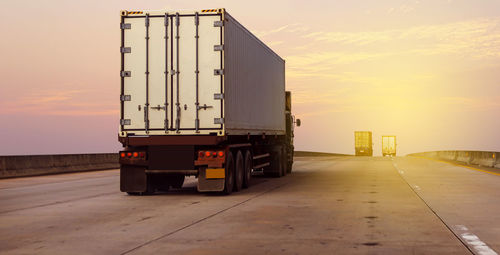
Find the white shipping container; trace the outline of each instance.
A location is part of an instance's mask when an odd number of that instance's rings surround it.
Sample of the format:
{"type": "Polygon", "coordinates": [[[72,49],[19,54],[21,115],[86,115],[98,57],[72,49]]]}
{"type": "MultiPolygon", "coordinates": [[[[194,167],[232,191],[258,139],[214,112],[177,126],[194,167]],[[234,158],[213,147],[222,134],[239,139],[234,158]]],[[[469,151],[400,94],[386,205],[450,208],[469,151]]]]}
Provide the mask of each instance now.
{"type": "Polygon", "coordinates": [[[385,155],[396,155],[396,137],[394,136],[382,136],[382,154],[385,155]]]}
{"type": "Polygon", "coordinates": [[[222,9],[215,9],[188,13],[157,11],[146,11],[122,12],[121,34],[121,107],[120,136],[135,135],[186,135],[201,134],[234,135],[285,134],[285,61],[275,53],[222,9]]]}

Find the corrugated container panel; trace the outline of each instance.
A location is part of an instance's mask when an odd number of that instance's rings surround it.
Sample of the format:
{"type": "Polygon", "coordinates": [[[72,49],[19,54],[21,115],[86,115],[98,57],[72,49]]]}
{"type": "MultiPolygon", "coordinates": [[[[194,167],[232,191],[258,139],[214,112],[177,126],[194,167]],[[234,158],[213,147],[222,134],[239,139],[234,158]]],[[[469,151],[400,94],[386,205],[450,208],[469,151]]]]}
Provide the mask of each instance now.
{"type": "Polygon", "coordinates": [[[369,131],[355,131],[355,147],[358,148],[371,148],[372,146],[372,133],[369,131]]]}
{"type": "Polygon", "coordinates": [[[224,111],[225,131],[229,134],[259,134],[263,132],[270,134],[285,134],[285,61],[270,49],[234,19],[226,13],[224,23],[224,49],[225,53],[224,62],[224,86],[225,104],[224,111]]]}

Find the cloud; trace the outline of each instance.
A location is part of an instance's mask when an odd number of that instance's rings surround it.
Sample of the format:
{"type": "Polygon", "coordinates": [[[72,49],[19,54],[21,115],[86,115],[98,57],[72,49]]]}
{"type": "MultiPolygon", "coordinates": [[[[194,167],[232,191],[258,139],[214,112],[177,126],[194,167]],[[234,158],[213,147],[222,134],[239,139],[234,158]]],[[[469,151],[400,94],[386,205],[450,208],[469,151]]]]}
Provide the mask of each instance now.
{"type": "Polygon", "coordinates": [[[15,114],[44,115],[71,116],[77,116],[116,115],[119,113],[117,103],[111,103],[93,102],[89,99],[93,96],[84,96],[85,93],[93,93],[92,91],[78,90],[69,90],[67,91],[43,91],[33,92],[29,95],[13,98],[0,102],[0,114],[15,114]]]}
{"type": "Polygon", "coordinates": [[[293,24],[289,24],[281,26],[280,27],[269,30],[259,31],[253,31],[252,33],[256,35],[257,37],[261,38],[269,36],[283,32],[293,33],[302,32],[309,30],[309,28],[299,23],[291,23],[293,24]]]}
{"type": "MultiPolygon", "coordinates": [[[[411,61],[417,57],[444,57],[449,61],[454,58],[467,58],[471,60],[479,60],[487,58],[494,59],[500,57],[500,18],[483,19],[434,25],[418,26],[402,29],[394,29],[378,31],[346,32],[332,32],[310,31],[301,37],[301,43],[280,45],[282,51],[288,51],[286,58],[289,72],[287,74],[293,77],[317,76],[336,78],[340,66],[371,61],[383,62],[387,59],[404,59],[411,61]]],[[[285,33],[286,29],[280,32],[285,33]]]]}
{"type": "Polygon", "coordinates": [[[326,32],[316,31],[305,35],[304,37],[316,41],[361,46],[370,44],[391,42],[401,40],[435,40],[435,42],[446,42],[455,43],[459,41],[464,41],[470,44],[482,44],[494,42],[496,47],[500,42],[500,18],[493,18],[489,19],[480,19],[436,25],[418,26],[408,28],[377,31],[347,32],[326,32]]]}
{"type": "Polygon", "coordinates": [[[451,105],[453,107],[459,107],[468,109],[481,110],[492,110],[500,108],[500,97],[487,98],[467,97],[455,96],[451,97],[441,97],[439,100],[441,104],[451,105]]]}

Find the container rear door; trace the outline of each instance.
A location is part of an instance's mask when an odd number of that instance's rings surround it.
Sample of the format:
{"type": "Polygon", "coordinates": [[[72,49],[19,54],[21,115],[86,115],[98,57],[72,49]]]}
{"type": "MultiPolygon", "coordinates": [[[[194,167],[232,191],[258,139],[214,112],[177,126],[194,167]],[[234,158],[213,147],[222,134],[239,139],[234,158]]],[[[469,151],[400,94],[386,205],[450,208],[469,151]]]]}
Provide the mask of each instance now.
{"type": "Polygon", "coordinates": [[[222,95],[222,76],[214,73],[214,70],[222,69],[222,51],[217,50],[217,45],[222,45],[222,28],[214,25],[215,21],[221,21],[221,14],[200,15],[196,14],[188,15],[168,14],[156,15],[124,16],[122,22],[122,97],[122,111],[121,130],[142,134],[180,134],[207,133],[219,130],[223,127],[213,120],[217,118],[222,118],[222,99],[216,95],[222,95]]]}
{"type": "Polygon", "coordinates": [[[355,134],[355,147],[358,148],[369,148],[371,145],[370,133],[368,132],[356,131],[355,134]]]}
{"type": "Polygon", "coordinates": [[[395,137],[391,136],[383,136],[382,139],[382,149],[383,153],[395,153],[396,149],[396,146],[395,137]]]}

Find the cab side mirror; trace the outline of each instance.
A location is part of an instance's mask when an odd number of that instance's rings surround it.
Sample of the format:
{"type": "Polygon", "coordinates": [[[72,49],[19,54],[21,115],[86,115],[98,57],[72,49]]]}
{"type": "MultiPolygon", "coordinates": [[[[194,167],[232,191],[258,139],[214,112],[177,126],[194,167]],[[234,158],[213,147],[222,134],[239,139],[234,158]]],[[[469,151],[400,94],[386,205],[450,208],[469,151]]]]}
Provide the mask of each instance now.
{"type": "Polygon", "coordinates": [[[296,119],[296,126],[299,127],[301,126],[301,120],[300,119],[296,119]]]}

